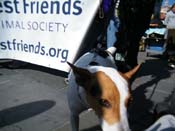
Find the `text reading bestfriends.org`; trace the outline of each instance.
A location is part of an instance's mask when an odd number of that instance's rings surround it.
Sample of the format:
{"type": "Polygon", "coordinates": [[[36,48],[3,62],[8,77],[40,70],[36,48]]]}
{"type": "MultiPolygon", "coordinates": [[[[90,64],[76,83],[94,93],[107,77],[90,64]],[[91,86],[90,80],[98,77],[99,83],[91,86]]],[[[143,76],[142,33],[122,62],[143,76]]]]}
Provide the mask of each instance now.
{"type": "Polygon", "coordinates": [[[46,56],[59,59],[61,63],[62,63],[66,62],[69,54],[69,50],[65,49],[51,47],[47,49],[41,42],[38,42],[34,44],[30,43],[27,43],[22,40],[18,41],[15,39],[11,39],[13,40],[0,41],[0,50],[3,51],[17,51],[26,53],[30,53],[39,55],[46,56]]]}

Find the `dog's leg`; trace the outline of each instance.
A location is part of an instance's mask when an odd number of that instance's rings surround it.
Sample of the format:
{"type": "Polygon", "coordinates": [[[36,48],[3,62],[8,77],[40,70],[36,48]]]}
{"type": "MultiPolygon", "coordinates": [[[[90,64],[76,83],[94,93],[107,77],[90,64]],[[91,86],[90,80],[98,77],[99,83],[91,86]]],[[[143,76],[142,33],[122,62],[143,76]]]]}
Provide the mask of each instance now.
{"type": "Polygon", "coordinates": [[[71,113],[70,117],[71,123],[71,125],[72,131],[79,131],[79,115],[77,114],[71,113]]]}

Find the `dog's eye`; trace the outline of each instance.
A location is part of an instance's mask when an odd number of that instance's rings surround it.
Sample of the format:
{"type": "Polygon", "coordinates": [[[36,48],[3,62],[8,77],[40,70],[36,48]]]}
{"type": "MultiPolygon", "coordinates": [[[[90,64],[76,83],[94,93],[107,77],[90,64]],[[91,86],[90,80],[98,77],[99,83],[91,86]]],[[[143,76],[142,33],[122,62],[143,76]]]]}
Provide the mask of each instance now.
{"type": "Polygon", "coordinates": [[[103,99],[99,99],[99,101],[98,101],[100,105],[104,107],[109,108],[111,107],[111,105],[108,100],[103,99]]]}

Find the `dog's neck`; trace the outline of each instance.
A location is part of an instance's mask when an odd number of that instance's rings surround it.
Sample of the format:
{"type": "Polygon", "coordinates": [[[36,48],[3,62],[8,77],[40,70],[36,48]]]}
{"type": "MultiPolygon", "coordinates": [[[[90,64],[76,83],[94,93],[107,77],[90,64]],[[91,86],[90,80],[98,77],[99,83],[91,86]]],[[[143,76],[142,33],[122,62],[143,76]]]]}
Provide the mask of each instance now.
{"type": "Polygon", "coordinates": [[[130,131],[129,127],[127,123],[124,125],[121,123],[117,123],[110,125],[105,121],[102,121],[102,125],[101,123],[102,129],[104,131],[130,131]]]}
{"type": "Polygon", "coordinates": [[[130,131],[129,125],[128,122],[127,118],[128,120],[126,113],[128,112],[125,112],[122,116],[121,121],[113,124],[112,125],[108,124],[105,120],[101,120],[101,126],[103,131],[130,131]]]}

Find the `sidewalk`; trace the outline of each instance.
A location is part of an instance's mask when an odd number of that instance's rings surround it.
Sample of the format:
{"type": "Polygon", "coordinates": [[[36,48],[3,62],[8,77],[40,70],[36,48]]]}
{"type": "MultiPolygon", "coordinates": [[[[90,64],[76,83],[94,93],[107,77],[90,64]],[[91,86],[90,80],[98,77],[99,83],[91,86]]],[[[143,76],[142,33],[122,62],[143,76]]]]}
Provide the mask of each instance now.
{"type": "MultiPolygon", "coordinates": [[[[70,131],[69,115],[69,111],[66,98],[66,94],[67,86],[64,82],[64,77],[60,77],[59,72],[55,70],[29,64],[22,68],[13,70],[5,68],[1,66],[2,62],[0,59],[0,131],[66,131],[70,131]]],[[[168,98],[175,89],[175,70],[168,69],[166,61],[160,59],[155,57],[146,57],[146,54],[144,52],[140,52],[138,59],[144,63],[139,71],[135,80],[132,85],[132,91],[134,100],[129,110],[130,114],[131,125],[132,129],[136,130],[140,130],[148,126],[152,121],[152,112],[156,103],[164,101],[168,98]]],[[[100,130],[97,118],[93,111],[88,111],[81,114],[80,119],[80,131],[95,131],[100,130]]]]}

